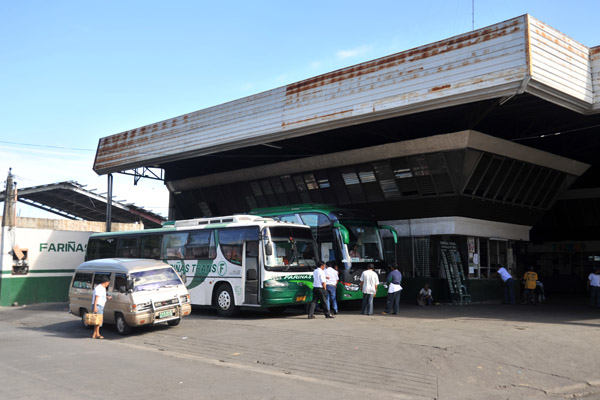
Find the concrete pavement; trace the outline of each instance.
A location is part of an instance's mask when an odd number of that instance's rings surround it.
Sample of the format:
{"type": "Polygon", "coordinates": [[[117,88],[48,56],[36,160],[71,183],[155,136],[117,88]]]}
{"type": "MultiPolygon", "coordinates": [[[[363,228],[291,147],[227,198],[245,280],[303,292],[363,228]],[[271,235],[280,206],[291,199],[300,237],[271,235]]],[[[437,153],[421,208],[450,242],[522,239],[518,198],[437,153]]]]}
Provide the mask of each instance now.
{"type": "MultiPolygon", "coordinates": [[[[385,398],[448,399],[523,399],[600,398],[600,335],[600,310],[588,308],[583,302],[578,304],[528,306],[487,305],[420,307],[403,304],[399,316],[384,315],[362,316],[356,306],[343,309],[336,319],[326,319],[318,313],[316,319],[308,320],[301,310],[292,310],[280,316],[261,311],[245,311],[236,319],[219,318],[212,310],[198,309],[178,327],[159,326],[139,330],[127,337],[120,337],[110,325],[103,328],[104,340],[91,340],[91,332],[82,328],[78,319],[67,313],[65,303],[0,308],[0,376],[4,383],[0,388],[0,398],[26,399],[33,398],[63,399],[88,398],[150,398],[186,396],[215,399],[237,397],[247,399],[313,397],[355,399],[368,397],[385,398]]],[[[384,304],[378,301],[376,311],[381,312],[384,304]]]]}

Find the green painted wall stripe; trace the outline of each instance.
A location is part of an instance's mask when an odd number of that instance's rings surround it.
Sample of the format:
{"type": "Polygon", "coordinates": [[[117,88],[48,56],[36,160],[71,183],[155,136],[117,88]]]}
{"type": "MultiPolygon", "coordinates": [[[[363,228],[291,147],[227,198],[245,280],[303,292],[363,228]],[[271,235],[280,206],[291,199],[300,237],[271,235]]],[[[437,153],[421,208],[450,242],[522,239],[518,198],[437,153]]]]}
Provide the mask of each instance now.
{"type": "Polygon", "coordinates": [[[13,302],[17,302],[22,305],[29,304],[51,302],[63,302],[68,301],[68,293],[71,277],[38,277],[40,278],[18,279],[4,279],[0,280],[0,306],[10,306],[13,302]]]}

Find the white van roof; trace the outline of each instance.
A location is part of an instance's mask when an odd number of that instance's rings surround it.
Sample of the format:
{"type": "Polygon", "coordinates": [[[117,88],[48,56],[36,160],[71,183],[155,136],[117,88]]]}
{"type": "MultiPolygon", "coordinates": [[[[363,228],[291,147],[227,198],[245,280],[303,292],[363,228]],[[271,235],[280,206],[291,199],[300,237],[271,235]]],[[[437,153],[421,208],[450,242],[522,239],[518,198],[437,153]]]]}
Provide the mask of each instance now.
{"type": "Polygon", "coordinates": [[[75,272],[87,272],[85,271],[94,272],[105,272],[128,273],[136,270],[140,270],[152,268],[169,266],[170,265],[159,260],[143,259],[110,258],[106,259],[100,259],[84,262],[76,268],[75,272]]]}

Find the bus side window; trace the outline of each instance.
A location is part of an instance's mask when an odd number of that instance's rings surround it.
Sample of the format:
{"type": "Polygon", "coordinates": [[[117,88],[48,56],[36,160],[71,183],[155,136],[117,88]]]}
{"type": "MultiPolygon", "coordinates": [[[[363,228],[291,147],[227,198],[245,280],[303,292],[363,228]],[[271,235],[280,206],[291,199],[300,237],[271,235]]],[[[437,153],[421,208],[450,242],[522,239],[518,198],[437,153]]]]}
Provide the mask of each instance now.
{"type": "Polygon", "coordinates": [[[214,232],[211,230],[204,230],[190,233],[188,241],[185,248],[185,259],[211,259],[215,257],[216,253],[215,249],[214,232]]]}
{"type": "Polygon", "coordinates": [[[76,288],[91,289],[92,285],[92,273],[76,273],[73,282],[73,287],[76,288]]]}
{"type": "Polygon", "coordinates": [[[300,216],[304,224],[310,226],[314,239],[319,243],[324,242],[328,242],[332,241],[331,233],[330,222],[329,218],[325,215],[320,213],[309,213],[305,212],[300,214],[300,216]]]}
{"type": "Polygon", "coordinates": [[[117,242],[117,257],[130,258],[139,258],[138,242],[138,238],[119,238],[117,242]]]}
{"type": "Polygon", "coordinates": [[[162,241],[162,235],[153,235],[147,236],[142,237],[141,242],[141,257],[151,259],[160,259],[160,252],[162,241]]]}
{"type": "Polygon", "coordinates": [[[90,239],[88,247],[89,247],[87,260],[93,260],[103,258],[114,258],[116,255],[116,247],[117,241],[113,238],[99,238],[95,239],[90,239]]]}
{"type": "Polygon", "coordinates": [[[243,241],[258,240],[258,229],[254,228],[232,228],[230,229],[219,229],[218,236],[221,251],[226,259],[231,262],[242,265],[242,257],[243,241]]]}
{"type": "Polygon", "coordinates": [[[286,222],[297,223],[301,223],[297,218],[295,214],[290,214],[292,215],[283,215],[279,217],[276,218],[280,220],[281,221],[286,222]]]}
{"type": "Polygon", "coordinates": [[[184,247],[187,241],[188,233],[176,233],[172,234],[165,234],[163,241],[163,258],[168,259],[182,259],[184,255],[184,247]]]}

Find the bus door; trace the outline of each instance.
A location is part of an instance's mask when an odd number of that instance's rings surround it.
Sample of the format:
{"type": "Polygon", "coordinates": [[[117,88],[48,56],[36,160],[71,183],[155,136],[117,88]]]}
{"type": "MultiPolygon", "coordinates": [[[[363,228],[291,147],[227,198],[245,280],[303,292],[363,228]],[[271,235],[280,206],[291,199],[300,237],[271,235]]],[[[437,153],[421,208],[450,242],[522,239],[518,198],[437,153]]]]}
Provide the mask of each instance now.
{"type": "Polygon", "coordinates": [[[244,241],[243,250],[244,258],[243,263],[245,272],[244,277],[245,299],[244,304],[259,304],[260,273],[259,262],[259,256],[258,252],[259,244],[258,240],[254,240],[250,241],[244,241]]]}

